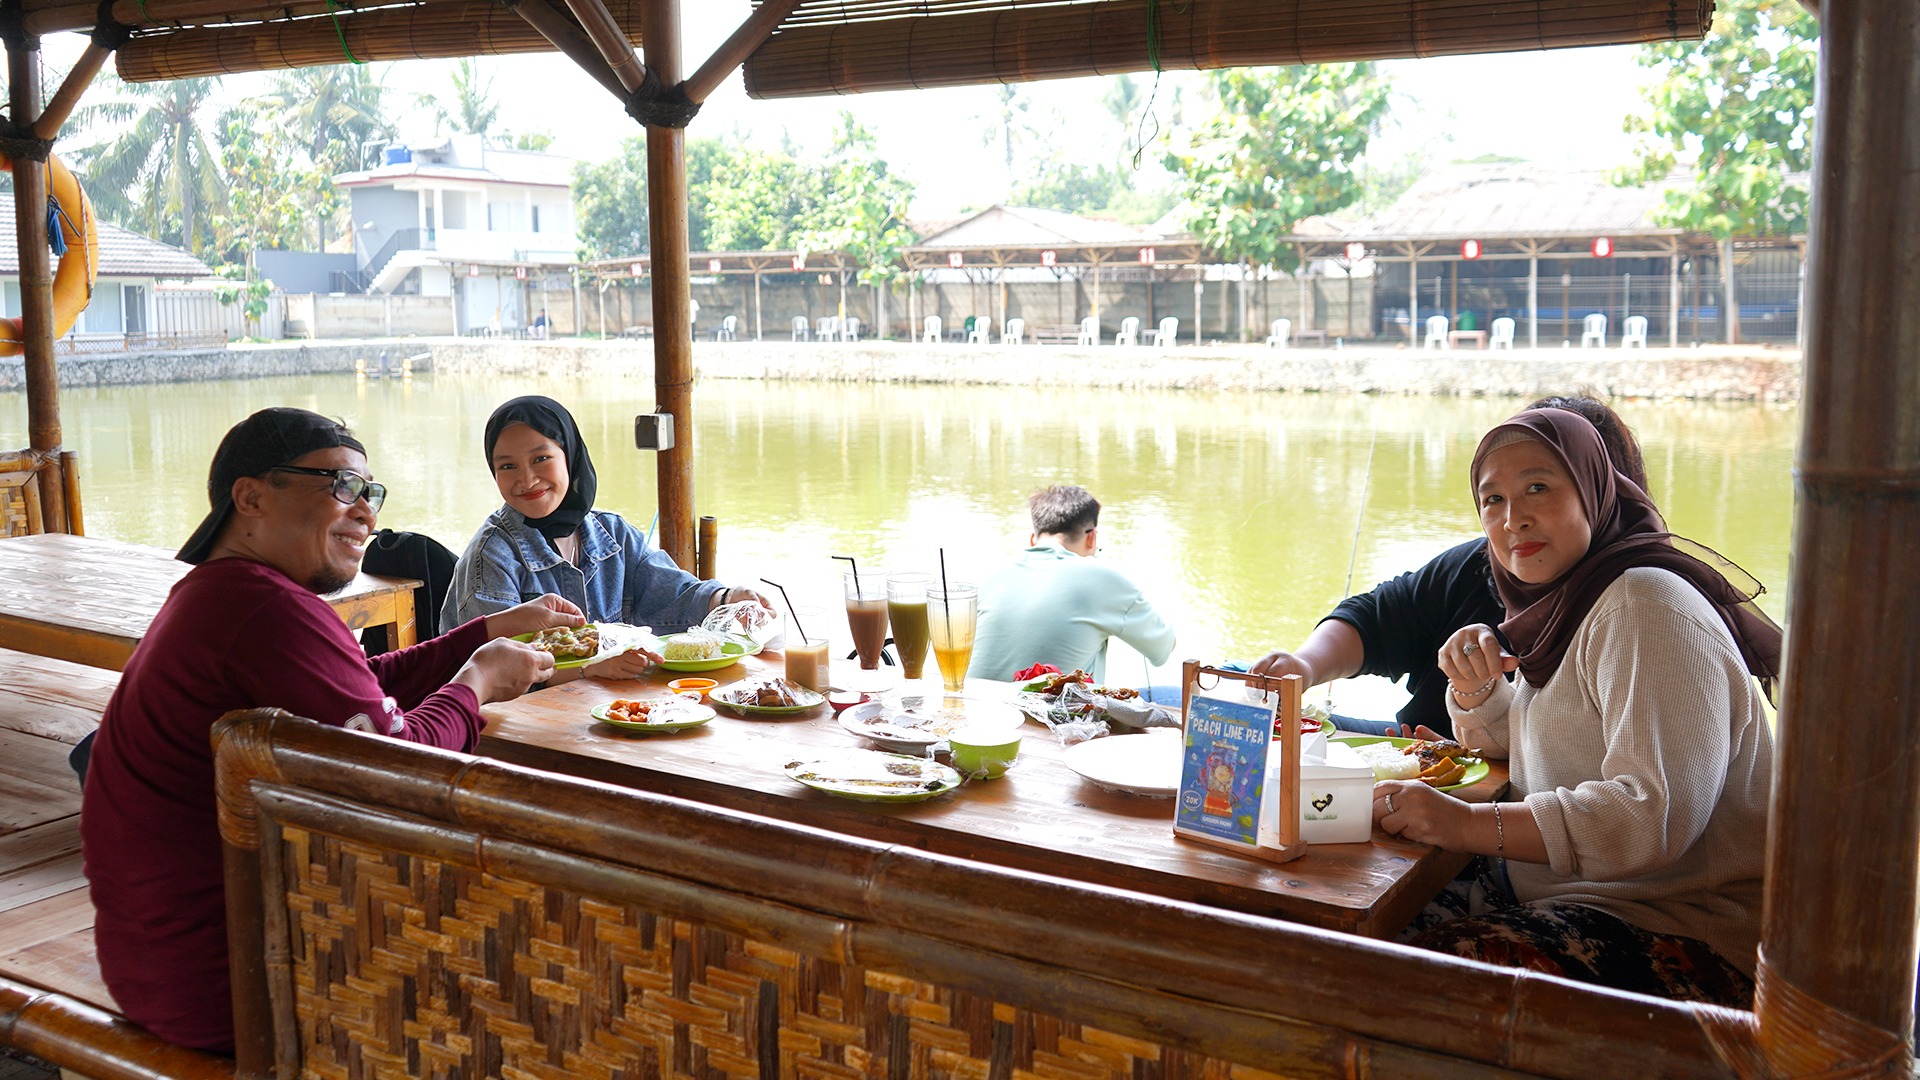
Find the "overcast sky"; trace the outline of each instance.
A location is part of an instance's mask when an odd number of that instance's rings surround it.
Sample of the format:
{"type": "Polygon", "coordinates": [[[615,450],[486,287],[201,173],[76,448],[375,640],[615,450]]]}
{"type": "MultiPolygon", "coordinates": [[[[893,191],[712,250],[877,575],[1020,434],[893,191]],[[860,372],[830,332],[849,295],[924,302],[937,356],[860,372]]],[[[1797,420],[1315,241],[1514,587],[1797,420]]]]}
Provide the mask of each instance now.
{"type": "MultiPolygon", "coordinates": [[[[1388,129],[1375,141],[1376,160],[1388,164],[1423,146],[1441,160],[1499,154],[1564,166],[1609,167],[1624,163],[1632,145],[1621,129],[1623,117],[1641,107],[1638,89],[1645,77],[1630,46],[1391,62],[1384,65],[1398,92],[1388,129]]],[[[722,137],[769,149],[788,141],[807,154],[825,150],[838,111],[849,109],[876,132],[886,159],[918,186],[914,215],[931,218],[995,201],[1004,193],[1005,171],[1000,150],[985,146],[986,133],[998,123],[995,86],[776,101],[749,100],[737,71],[705,106],[689,131],[697,137],[722,137]]],[[[614,97],[557,54],[480,58],[500,107],[500,126],[513,132],[544,131],[556,137],[552,151],[587,161],[613,157],[621,139],[639,130],[614,97]]],[[[1038,133],[1027,153],[1054,153],[1091,164],[1114,161],[1121,147],[1122,132],[1103,105],[1107,79],[1077,79],[1027,84],[1030,122],[1038,133]]],[[[382,66],[406,140],[430,137],[432,119],[412,104],[418,91],[450,96],[453,61],[412,61],[382,66]]],[[[684,5],[685,69],[691,71],[749,12],[747,0],[698,0],[684,5]]],[[[85,44],[77,34],[47,38],[48,59],[64,64],[85,44]]],[[[1163,124],[1177,85],[1198,79],[1192,72],[1164,78],[1155,110],[1163,124]]],[[[240,96],[263,84],[264,76],[229,78],[229,91],[240,96]]]]}

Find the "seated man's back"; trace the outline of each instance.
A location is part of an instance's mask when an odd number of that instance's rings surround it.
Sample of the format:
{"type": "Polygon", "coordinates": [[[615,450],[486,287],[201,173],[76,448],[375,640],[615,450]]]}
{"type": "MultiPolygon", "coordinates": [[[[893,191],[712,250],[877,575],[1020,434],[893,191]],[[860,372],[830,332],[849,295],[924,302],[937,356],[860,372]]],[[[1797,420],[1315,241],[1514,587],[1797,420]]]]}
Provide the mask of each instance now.
{"type": "Polygon", "coordinates": [[[1150,664],[1162,664],[1171,656],[1175,634],[1126,575],[1096,560],[1098,503],[1083,488],[1055,485],[1029,498],[1034,524],[1032,544],[1018,561],[991,576],[980,588],[978,626],[969,676],[1007,681],[1018,671],[1039,662],[1065,670],[1084,669],[1104,681],[1108,639],[1116,636],[1143,654],[1150,664]]]}

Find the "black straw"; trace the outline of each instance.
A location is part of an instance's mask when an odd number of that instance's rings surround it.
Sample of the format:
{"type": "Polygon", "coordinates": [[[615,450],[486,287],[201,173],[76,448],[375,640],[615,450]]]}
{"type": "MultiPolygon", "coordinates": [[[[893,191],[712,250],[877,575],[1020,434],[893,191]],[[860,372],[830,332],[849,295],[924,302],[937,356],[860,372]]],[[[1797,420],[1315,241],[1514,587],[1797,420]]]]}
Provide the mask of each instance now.
{"type": "Polygon", "coordinates": [[[848,561],[855,579],[855,585],[856,597],[861,594],[860,580],[858,575],[857,562],[854,557],[848,556],[832,556],[832,559],[848,561]]]}
{"type": "Polygon", "coordinates": [[[944,546],[938,549],[941,577],[943,604],[943,620],[946,626],[947,636],[950,643],[952,639],[951,626],[951,590],[948,584],[944,555],[944,546]]]}
{"type": "Polygon", "coordinates": [[[762,582],[777,588],[788,605],[790,617],[793,621],[795,629],[804,645],[807,640],[795,610],[784,586],[761,577],[762,582]]]}

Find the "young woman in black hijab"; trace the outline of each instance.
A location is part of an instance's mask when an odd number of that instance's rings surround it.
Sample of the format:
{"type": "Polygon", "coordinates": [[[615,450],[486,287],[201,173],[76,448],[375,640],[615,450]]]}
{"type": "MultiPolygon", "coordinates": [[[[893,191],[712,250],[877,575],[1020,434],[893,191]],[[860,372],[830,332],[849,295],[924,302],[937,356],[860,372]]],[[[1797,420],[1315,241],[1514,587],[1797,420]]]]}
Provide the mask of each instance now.
{"type": "MultiPolygon", "coordinates": [[[[766,599],[754,591],[701,580],[681,569],[665,552],[647,546],[643,534],[616,513],[593,509],[598,478],[577,424],[565,408],[548,397],[534,395],[515,398],[496,409],[486,425],[484,444],[488,465],[505,504],[477,531],[458,563],[441,617],[445,626],[520,604],[523,598],[555,593],[575,603],[592,623],[610,622],[649,626],[662,635],[699,624],[709,611],[724,603],[766,599]]],[[[587,666],[584,674],[613,679],[636,677],[658,658],[642,652],[619,654],[587,666]]]]}

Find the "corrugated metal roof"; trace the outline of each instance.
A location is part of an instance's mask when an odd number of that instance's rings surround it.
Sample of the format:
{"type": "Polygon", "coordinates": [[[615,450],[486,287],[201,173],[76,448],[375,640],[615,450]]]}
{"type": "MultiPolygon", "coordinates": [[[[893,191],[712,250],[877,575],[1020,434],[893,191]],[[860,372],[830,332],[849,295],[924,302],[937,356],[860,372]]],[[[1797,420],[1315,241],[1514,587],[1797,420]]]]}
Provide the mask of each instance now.
{"type": "MultiPolygon", "coordinates": [[[[103,275],[144,277],[189,278],[210,276],[213,272],[207,264],[188,252],[126,229],[101,221],[99,225],[100,253],[99,273],[103,275]]],[[[0,274],[17,275],[19,271],[18,246],[14,214],[0,212],[0,274]]]]}
{"type": "Polygon", "coordinates": [[[1446,166],[1420,179],[1390,206],[1354,225],[1349,235],[1360,240],[1445,239],[1464,237],[1506,237],[1671,235],[1679,231],[1654,224],[1652,213],[1659,207],[1670,184],[1629,187],[1614,186],[1603,171],[1549,171],[1530,163],[1446,166]]]}

